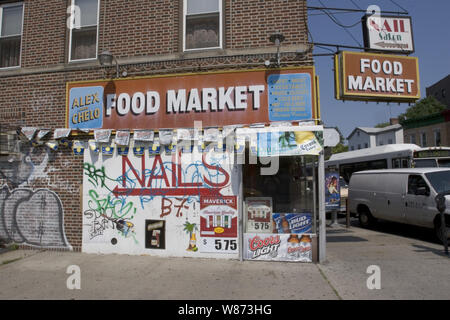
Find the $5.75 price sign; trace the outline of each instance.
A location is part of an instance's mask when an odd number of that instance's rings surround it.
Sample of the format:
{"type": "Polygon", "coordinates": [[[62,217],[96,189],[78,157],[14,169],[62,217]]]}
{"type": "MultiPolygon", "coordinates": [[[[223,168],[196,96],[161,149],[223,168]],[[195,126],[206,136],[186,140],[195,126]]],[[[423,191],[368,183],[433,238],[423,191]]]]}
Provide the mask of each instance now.
{"type": "Polygon", "coordinates": [[[271,228],[270,230],[271,225],[270,222],[263,222],[249,221],[249,231],[247,232],[271,232],[271,228]]]}
{"type": "Polygon", "coordinates": [[[236,238],[222,238],[208,237],[204,237],[200,242],[200,248],[199,248],[201,252],[227,253],[236,253],[238,249],[238,242],[236,238]]]}

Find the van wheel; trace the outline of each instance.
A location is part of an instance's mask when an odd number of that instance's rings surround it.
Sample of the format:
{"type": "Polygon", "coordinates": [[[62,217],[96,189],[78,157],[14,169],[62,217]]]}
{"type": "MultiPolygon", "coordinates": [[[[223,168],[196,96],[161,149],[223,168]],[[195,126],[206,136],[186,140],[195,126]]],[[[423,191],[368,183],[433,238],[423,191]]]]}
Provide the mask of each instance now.
{"type": "Polygon", "coordinates": [[[359,213],[359,222],[362,227],[366,228],[372,226],[375,222],[375,220],[371,214],[368,208],[363,208],[359,213]]]}

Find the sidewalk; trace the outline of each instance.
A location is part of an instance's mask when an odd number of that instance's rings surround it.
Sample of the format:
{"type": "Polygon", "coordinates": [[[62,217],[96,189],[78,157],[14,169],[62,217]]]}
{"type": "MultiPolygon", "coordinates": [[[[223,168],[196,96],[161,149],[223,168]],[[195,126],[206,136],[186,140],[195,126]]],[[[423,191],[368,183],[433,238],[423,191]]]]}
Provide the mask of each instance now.
{"type": "Polygon", "coordinates": [[[327,229],[327,261],[323,264],[235,261],[209,259],[165,258],[146,256],[114,255],[98,255],[70,252],[60,252],[17,250],[0,254],[0,299],[127,299],[246,300],[358,299],[450,299],[450,258],[443,254],[443,246],[431,241],[371,230],[367,230],[354,226],[349,229],[341,226],[327,229]],[[81,290],[69,290],[65,284],[70,275],[65,272],[70,265],[78,265],[81,270],[81,290]],[[381,290],[369,290],[366,284],[368,276],[367,267],[371,265],[378,265],[381,271],[381,290]]]}
{"type": "Polygon", "coordinates": [[[450,299],[450,258],[444,254],[443,245],[435,242],[431,231],[408,226],[382,222],[375,230],[370,230],[359,228],[357,223],[348,229],[342,225],[336,228],[327,228],[327,262],[318,266],[342,299],[450,299]],[[379,266],[381,273],[381,290],[368,290],[366,282],[371,273],[367,273],[367,268],[372,265],[379,266]]]}
{"type": "Polygon", "coordinates": [[[329,299],[337,299],[336,295],[321,274],[315,264],[300,264],[296,263],[235,261],[204,259],[174,258],[164,258],[145,256],[113,255],[98,255],[68,252],[24,252],[19,250],[0,255],[2,261],[7,261],[23,255],[22,259],[6,264],[0,265],[0,299],[171,299],[203,300],[216,299],[232,300],[261,299],[268,300],[329,299]],[[69,265],[78,265],[81,270],[81,290],[68,290],[66,286],[68,275],[65,271],[69,265]]]}

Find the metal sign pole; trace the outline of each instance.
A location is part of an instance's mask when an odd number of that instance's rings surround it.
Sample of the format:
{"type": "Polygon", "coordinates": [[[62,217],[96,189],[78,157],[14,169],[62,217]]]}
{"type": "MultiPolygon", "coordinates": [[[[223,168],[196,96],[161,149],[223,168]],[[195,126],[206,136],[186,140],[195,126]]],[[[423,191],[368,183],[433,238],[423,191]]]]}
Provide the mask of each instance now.
{"type": "Polygon", "coordinates": [[[324,159],[324,155],[323,150],[319,155],[318,179],[319,213],[319,262],[321,263],[326,260],[326,228],[325,205],[325,188],[324,159]]]}

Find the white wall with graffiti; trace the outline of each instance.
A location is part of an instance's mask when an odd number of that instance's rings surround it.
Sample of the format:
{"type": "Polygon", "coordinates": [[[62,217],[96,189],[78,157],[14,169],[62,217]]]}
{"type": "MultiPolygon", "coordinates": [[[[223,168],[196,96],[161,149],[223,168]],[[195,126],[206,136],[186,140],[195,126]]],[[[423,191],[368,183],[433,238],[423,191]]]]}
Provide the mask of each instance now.
{"type": "Polygon", "coordinates": [[[180,151],[150,155],[148,150],[141,156],[135,154],[130,150],[128,155],[108,155],[87,150],[84,154],[83,193],[83,221],[82,252],[94,253],[145,254],[163,256],[186,256],[228,258],[238,258],[238,197],[241,171],[240,166],[234,164],[229,153],[201,152],[195,148],[191,154],[180,151]]]}

